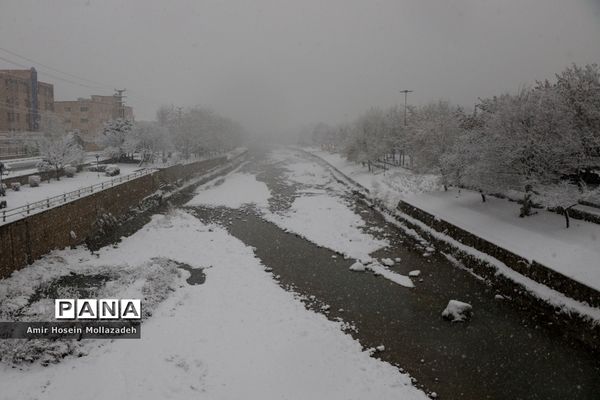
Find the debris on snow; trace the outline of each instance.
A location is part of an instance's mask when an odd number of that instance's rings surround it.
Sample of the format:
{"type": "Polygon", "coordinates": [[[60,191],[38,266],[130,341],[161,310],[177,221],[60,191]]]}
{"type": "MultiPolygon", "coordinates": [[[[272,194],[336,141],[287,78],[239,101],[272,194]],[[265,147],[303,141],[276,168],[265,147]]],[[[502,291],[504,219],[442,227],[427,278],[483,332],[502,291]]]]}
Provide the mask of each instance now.
{"type": "Polygon", "coordinates": [[[447,306],[442,313],[442,317],[453,322],[463,322],[468,320],[472,315],[472,307],[470,304],[456,300],[450,300],[447,306]]]}

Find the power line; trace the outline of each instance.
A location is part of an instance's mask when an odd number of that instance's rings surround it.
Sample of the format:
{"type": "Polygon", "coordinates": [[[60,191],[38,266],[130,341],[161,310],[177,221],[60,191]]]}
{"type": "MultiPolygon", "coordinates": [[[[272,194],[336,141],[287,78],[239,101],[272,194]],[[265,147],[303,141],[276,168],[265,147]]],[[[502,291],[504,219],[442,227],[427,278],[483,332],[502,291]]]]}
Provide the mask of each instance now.
{"type": "MultiPolygon", "coordinates": [[[[93,89],[107,90],[105,87],[93,86],[80,83],[64,78],[51,74],[47,72],[40,71],[39,73],[61,81],[86,88],[93,89]]],[[[0,56],[0,59],[13,65],[15,65],[25,69],[29,69],[29,66],[16,62],[0,56]]]]}
{"type": "Polygon", "coordinates": [[[57,69],[42,63],[18,54],[10,50],[0,47],[0,51],[7,53],[25,60],[41,66],[53,71],[84,81],[94,84],[99,85],[106,87],[110,87],[102,83],[85,78],[57,69]]]}

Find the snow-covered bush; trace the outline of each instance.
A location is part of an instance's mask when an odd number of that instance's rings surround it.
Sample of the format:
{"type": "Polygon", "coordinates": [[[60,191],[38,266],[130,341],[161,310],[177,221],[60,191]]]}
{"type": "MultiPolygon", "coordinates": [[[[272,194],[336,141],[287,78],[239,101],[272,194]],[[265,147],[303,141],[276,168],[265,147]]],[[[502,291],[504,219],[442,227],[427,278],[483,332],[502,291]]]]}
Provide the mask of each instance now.
{"type": "Polygon", "coordinates": [[[38,175],[32,175],[28,177],[28,183],[30,187],[37,187],[40,185],[41,181],[41,177],[38,175]]]}
{"type": "Polygon", "coordinates": [[[65,176],[70,177],[74,177],[77,171],[77,168],[70,165],[68,165],[64,167],[64,172],[65,176]]]}
{"type": "Polygon", "coordinates": [[[120,174],[120,168],[116,165],[110,164],[112,165],[107,165],[105,169],[105,175],[108,176],[115,176],[120,174]]]}

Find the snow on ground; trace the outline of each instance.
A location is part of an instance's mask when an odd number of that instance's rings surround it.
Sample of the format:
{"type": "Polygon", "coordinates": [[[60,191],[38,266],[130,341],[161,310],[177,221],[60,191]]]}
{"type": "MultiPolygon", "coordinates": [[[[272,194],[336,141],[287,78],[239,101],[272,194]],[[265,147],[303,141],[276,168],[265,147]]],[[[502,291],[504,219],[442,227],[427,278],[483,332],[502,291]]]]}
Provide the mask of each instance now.
{"type": "Polygon", "coordinates": [[[534,260],[596,290],[600,290],[600,269],[597,264],[600,259],[600,225],[578,220],[571,220],[571,228],[566,229],[564,225],[564,217],[540,209],[536,215],[524,218],[519,218],[518,204],[489,196],[485,204],[478,193],[462,189],[460,194],[455,190],[443,191],[431,176],[424,176],[422,183],[418,182],[419,175],[408,173],[414,177],[408,179],[404,169],[394,173],[378,174],[370,174],[366,168],[346,160],[341,155],[310,149],[312,153],[321,157],[347,175],[372,191],[374,195],[385,200],[388,207],[395,209],[397,201],[401,199],[411,204],[496,244],[529,260],[534,260]]]}
{"type": "Polygon", "coordinates": [[[86,170],[76,173],[74,177],[70,178],[64,176],[58,181],[53,178],[49,182],[45,180],[41,182],[39,187],[31,187],[27,184],[21,186],[19,191],[14,191],[8,187],[6,192],[6,196],[2,199],[7,201],[7,209],[11,209],[33,203],[51,197],[59,195],[103,182],[106,182],[119,177],[130,174],[141,168],[135,164],[117,164],[120,169],[120,175],[112,177],[106,176],[102,173],[92,172],[86,170]]]}
{"type": "MultiPolygon", "coordinates": [[[[542,300],[568,314],[576,313],[596,323],[600,323],[600,309],[573,299],[559,292],[533,280],[519,273],[495,258],[487,254],[459,242],[443,233],[437,231],[420,221],[405,214],[400,213],[402,218],[417,226],[438,239],[448,243],[452,246],[462,251],[488,263],[496,269],[497,273],[504,276],[522,286],[531,293],[542,300]]],[[[393,216],[387,213],[383,213],[384,218],[389,222],[397,226],[405,232],[418,240],[423,240],[417,232],[400,222],[393,216]]],[[[464,269],[476,278],[482,280],[483,278],[462,266],[460,262],[448,254],[443,254],[447,259],[458,267],[464,269]]]]}
{"type": "Polygon", "coordinates": [[[404,168],[392,168],[386,171],[379,170],[375,173],[369,172],[366,166],[346,160],[342,155],[311,148],[310,152],[324,159],[349,177],[370,190],[373,195],[382,200],[389,206],[395,207],[400,199],[407,195],[435,190],[439,190],[441,186],[439,182],[439,177],[435,175],[420,175],[404,168]]]}
{"type": "MultiPolygon", "coordinates": [[[[264,212],[263,217],[283,229],[295,233],[316,244],[338,252],[349,258],[353,258],[360,261],[352,266],[350,271],[363,271],[368,270],[397,284],[407,287],[415,287],[409,277],[399,274],[376,262],[371,258],[370,254],[389,245],[387,240],[378,239],[363,230],[366,226],[364,220],[350,208],[342,198],[332,194],[344,190],[333,178],[330,172],[322,166],[307,160],[296,151],[288,149],[278,149],[270,153],[271,160],[282,165],[286,170],[286,177],[289,181],[302,184],[312,190],[303,189],[296,192],[300,197],[296,198],[289,209],[276,213],[264,212]],[[326,192],[318,188],[326,187],[326,192]]],[[[394,260],[389,260],[388,267],[394,264],[394,260]]]]}
{"type": "Polygon", "coordinates": [[[268,199],[272,196],[266,184],[257,180],[255,176],[250,174],[237,172],[228,175],[226,178],[220,178],[203,185],[196,190],[196,196],[185,205],[190,206],[210,206],[214,207],[223,206],[231,208],[238,208],[246,204],[254,204],[259,207],[268,207],[268,199]]]}
{"type": "Polygon", "coordinates": [[[565,229],[563,216],[541,210],[535,215],[524,218],[518,218],[520,204],[491,197],[483,204],[478,193],[462,190],[460,194],[455,190],[417,194],[404,199],[409,203],[438,216],[447,221],[517,254],[529,260],[534,260],[596,290],[600,290],[600,225],[573,219],[570,229],[565,229]]]}
{"type": "Polygon", "coordinates": [[[79,266],[141,264],[153,257],[166,257],[189,264],[194,268],[205,267],[206,281],[203,285],[179,287],[142,326],[142,339],[108,341],[97,347],[92,345],[88,355],[80,358],[67,357],[60,364],[43,367],[36,363],[21,370],[0,364],[0,385],[3,399],[52,399],[63,398],[94,399],[107,398],[130,399],[188,399],[192,398],[225,399],[247,398],[252,399],[427,399],[426,395],[411,385],[410,378],[389,364],[370,357],[355,340],[340,330],[340,323],[329,321],[325,316],[309,311],[290,293],[281,289],[255,257],[251,249],[219,227],[204,224],[187,213],[175,211],[167,215],[158,215],[145,227],[119,244],[118,248],[107,247],[100,250],[98,259],[82,249],[57,251],[1,282],[4,286],[14,279],[25,279],[39,269],[59,275],[60,269],[47,266],[51,259],[61,259],[75,269],[79,266]]]}
{"type": "Polygon", "coordinates": [[[387,241],[375,238],[361,230],[366,225],[360,216],[356,214],[339,198],[324,194],[310,196],[306,195],[296,198],[290,209],[280,214],[267,214],[263,217],[281,227],[300,235],[312,242],[341,253],[348,257],[360,260],[367,261],[372,258],[368,254],[390,245],[387,241]]]}
{"type": "Polygon", "coordinates": [[[394,272],[390,270],[385,266],[375,262],[368,265],[367,268],[372,271],[376,274],[381,276],[393,282],[402,286],[410,288],[415,287],[410,277],[394,272]]]}
{"type": "Polygon", "coordinates": [[[273,162],[280,164],[286,171],[285,175],[288,180],[292,182],[307,186],[318,187],[325,185],[333,185],[333,180],[331,174],[322,167],[315,163],[307,160],[296,151],[286,148],[279,148],[269,153],[269,159],[273,162]]]}

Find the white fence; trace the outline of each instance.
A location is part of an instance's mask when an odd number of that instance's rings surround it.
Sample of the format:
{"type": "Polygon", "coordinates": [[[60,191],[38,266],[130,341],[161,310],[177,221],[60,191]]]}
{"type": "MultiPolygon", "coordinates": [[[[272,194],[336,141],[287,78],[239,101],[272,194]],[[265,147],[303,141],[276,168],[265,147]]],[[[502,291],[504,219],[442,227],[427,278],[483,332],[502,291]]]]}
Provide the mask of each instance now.
{"type": "Polygon", "coordinates": [[[0,217],[0,223],[10,222],[47,209],[76,200],[77,199],[131,180],[156,172],[156,169],[143,169],[133,173],[119,177],[106,181],[55,196],[51,197],[8,210],[1,210],[0,217]]]}

